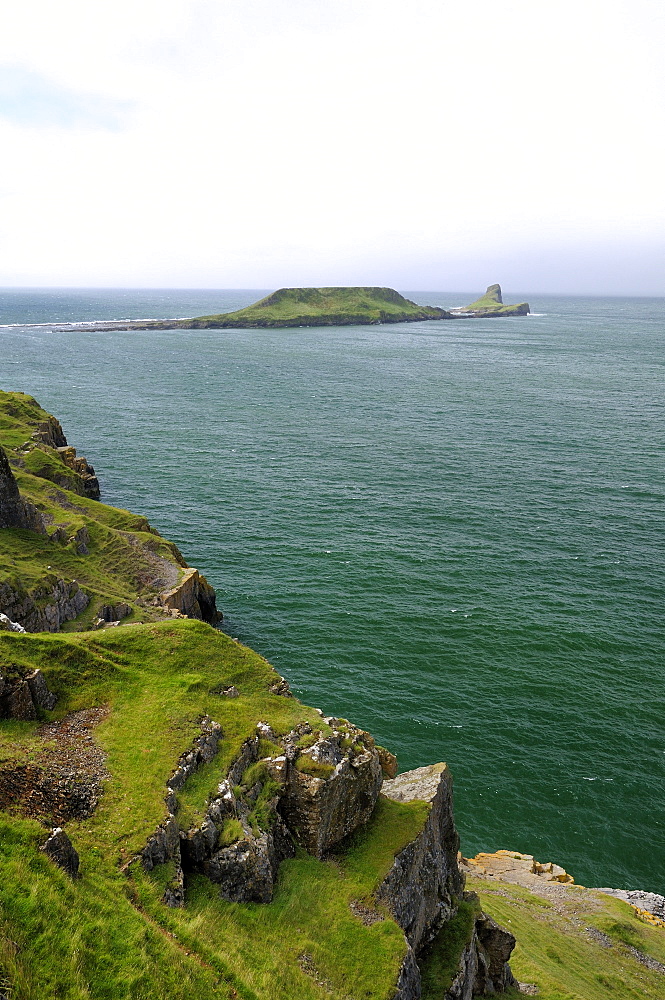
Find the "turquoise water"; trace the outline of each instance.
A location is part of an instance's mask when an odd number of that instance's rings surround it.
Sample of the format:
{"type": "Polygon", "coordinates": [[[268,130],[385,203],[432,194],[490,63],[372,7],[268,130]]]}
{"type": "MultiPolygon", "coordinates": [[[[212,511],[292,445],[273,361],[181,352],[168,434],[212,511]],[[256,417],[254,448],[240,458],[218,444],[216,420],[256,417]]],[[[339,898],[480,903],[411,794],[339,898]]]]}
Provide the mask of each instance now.
{"type": "MultiPolygon", "coordinates": [[[[216,586],[226,630],[270,658],[303,700],[363,725],[398,754],[401,769],[447,759],[455,775],[457,819],[464,853],[508,847],[563,864],[582,884],[665,890],[665,733],[663,729],[664,427],[665,301],[657,299],[579,299],[514,295],[530,299],[535,315],[526,318],[331,329],[97,333],[19,326],[2,330],[2,387],[27,391],[61,419],[70,441],[97,467],[105,501],[146,514],[216,586]]],[[[257,292],[0,291],[0,324],[198,314],[238,307],[256,299],[257,292]]],[[[475,294],[409,294],[420,302],[457,306],[475,294]]]]}

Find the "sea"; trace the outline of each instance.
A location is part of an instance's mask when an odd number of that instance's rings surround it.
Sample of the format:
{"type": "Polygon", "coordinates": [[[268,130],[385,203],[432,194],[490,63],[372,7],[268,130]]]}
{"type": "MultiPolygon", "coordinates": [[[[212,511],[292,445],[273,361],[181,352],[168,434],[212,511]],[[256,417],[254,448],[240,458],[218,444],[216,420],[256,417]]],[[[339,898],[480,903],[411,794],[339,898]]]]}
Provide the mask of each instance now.
{"type": "MultiPolygon", "coordinates": [[[[268,290],[0,289],[0,389],[26,391],[60,419],[70,442],[97,468],[104,502],[144,514],[216,586],[224,630],[269,658],[303,701],[364,727],[397,755],[401,771],[445,759],[454,774],[456,818],[464,855],[504,848],[560,864],[584,885],[665,891],[665,631],[663,620],[665,589],[665,299],[556,297],[523,292],[506,298],[532,304],[529,317],[332,328],[116,332],[53,328],[57,323],[192,316],[227,311],[252,303],[268,290]]],[[[417,303],[452,306],[473,300],[478,292],[404,292],[417,303]]]]}

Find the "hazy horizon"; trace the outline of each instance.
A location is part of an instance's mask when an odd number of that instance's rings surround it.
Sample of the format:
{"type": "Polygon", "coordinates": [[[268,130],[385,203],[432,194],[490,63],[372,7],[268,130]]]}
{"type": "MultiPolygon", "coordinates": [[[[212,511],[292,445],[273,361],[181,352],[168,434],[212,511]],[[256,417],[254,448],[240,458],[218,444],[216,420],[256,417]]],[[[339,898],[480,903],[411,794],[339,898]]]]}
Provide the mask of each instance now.
{"type": "Polygon", "coordinates": [[[28,0],[7,12],[0,45],[0,287],[257,288],[309,285],[384,285],[401,288],[481,290],[492,282],[538,294],[665,296],[664,78],[665,10],[653,0],[618,0],[613,5],[563,0],[553,12],[521,0],[500,11],[486,0],[440,4],[429,0],[336,0],[254,0],[250,5],[186,0],[100,3],[93,8],[82,0],[28,0]]]}

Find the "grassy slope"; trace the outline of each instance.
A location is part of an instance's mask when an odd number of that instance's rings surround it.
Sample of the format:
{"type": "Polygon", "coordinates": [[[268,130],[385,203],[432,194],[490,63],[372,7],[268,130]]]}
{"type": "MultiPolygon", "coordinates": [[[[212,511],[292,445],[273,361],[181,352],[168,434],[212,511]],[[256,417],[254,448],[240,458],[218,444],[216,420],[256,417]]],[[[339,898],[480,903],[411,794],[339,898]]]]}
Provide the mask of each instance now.
{"type": "Polygon", "coordinates": [[[665,965],[665,930],[650,926],[638,918],[632,907],[611,897],[580,887],[565,891],[555,903],[535,895],[525,888],[495,879],[469,877],[466,886],[480,894],[484,910],[516,935],[517,944],[510,966],[519,981],[537,985],[539,1000],[606,1000],[610,996],[615,1000],[661,1000],[665,994],[665,974],[645,967],[630,950],[631,947],[665,965]]]}
{"type": "Polygon", "coordinates": [[[180,326],[267,327],[310,325],[336,325],[398,322],[407,320],[445,318],[445,311],[434,307],[421,307],[406,299],[392,289],[371,287],[332,287],[328,288],[303,288],[281,289],[247,308],[230,313],[198,318],[180,322],[180,326]]]}
{"type": "MultiPolygon", "coordinates": [[[[0,635],[0,673],[10,664],[41,667],[60,699],[51,719],[83,706],[107,704],[112,711],[94,735],[108,753],[109,779],[98,811],[87,820],[66,825],[81,856],[83,878],[73,884],[37,852],[46,832],[39,823],[0,813],[0,885],[0,968],[25,1000],[95,997],[190,997],[204,988],[209,996],[254,996],[271,1000],[325,997],[389,998],[404,951],[403,934],[391,919],[366,928],[349,910],[350,899],[366,899],[391,865],[393,857],[421,828],[428,810],[422,802],[405,805],[382,800],[367,830],[333,861],[321,863],[303,853],[283,866],[275,899],[269,906],[228,904],[205,879],[195,880],[185,911],[170,911],[159,902],[165,871],[120,873],[120,866],[137,851],[164,816],[165,782],[181,753],[190,746],[205,711],[224,727],[221,751],[189,807],[201,806],[260,719],[282,734],[303,718],[325,728],[318,714],[295,700],[270,694],[268,688],[278,677],[265,659],[203,623],[190,619],[156,624],[135,624],[104,632],[67,635],[0,635]],[[242,697],[230,700],[214,692],[235,683],[242,697]],[[317,978],[303,971],[298,959],[305,953],[314,965],[317,978]],[[332,992],[317,985],[316,978],[330,983],[332,992]]],[[[0,758],[5,762],[38,759],[37,723],[2,722],[0,733],[0,758]]]]}
{"type": "Polygon", "coordinates": [[[101,604],[126,602],[134,607],[133,619],[144,620],[155,616],[149,605],[158,590],[171,587],[168,577],[179,578],[184,561],[176,547],[152,530],[145,518],[94,501],[57,486],[47,477],[69,473],[55,451],[45,445],[33,445],[28,452],[25,447],[36,425],[49,417],[30,396],[19,393],[0,392],[0,442],[10,458],[21,463],[12,467],[22,496],[33,503],[47,518],[49,525],[45,537],[29,531],[3,529],[0,533],[0,582],[7,581],[17,590],[30,591],[38,587],[51,588],[57,579],[75,580],[92,598],[91,604],[71,627],[75,628],[90,622],[101,604]],[[57,527],[64,527],[68,538],[85,526],[90,536],[89,555],[78,555],[75,544],[50,540],[57,527]]]}

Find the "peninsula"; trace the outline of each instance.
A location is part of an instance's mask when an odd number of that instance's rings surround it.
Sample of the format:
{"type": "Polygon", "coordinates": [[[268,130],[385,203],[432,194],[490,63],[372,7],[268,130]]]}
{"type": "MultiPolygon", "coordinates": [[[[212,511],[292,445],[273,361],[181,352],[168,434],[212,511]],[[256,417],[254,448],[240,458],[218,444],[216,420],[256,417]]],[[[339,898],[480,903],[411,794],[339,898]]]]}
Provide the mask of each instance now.
{"type": "MultiPolygon", "coordinates": [[[[112,321],[100,321],[89,324],[75,324],[77,329],[83,331],[105,330],[116,331],[155,329],[249,329],[373,325],[426,321],[528,315],[529,303],[503,306],[500,285],[490,285],[484,297],[467,307],[450,310],[435,306],[419,306],[393,289],[385,287],[311,287],[282,288],[247,307],[231,312],[181,319],[112,321]]],[[[66,329],[74,324],[53,324],[59,329],[66,329]]]]}

